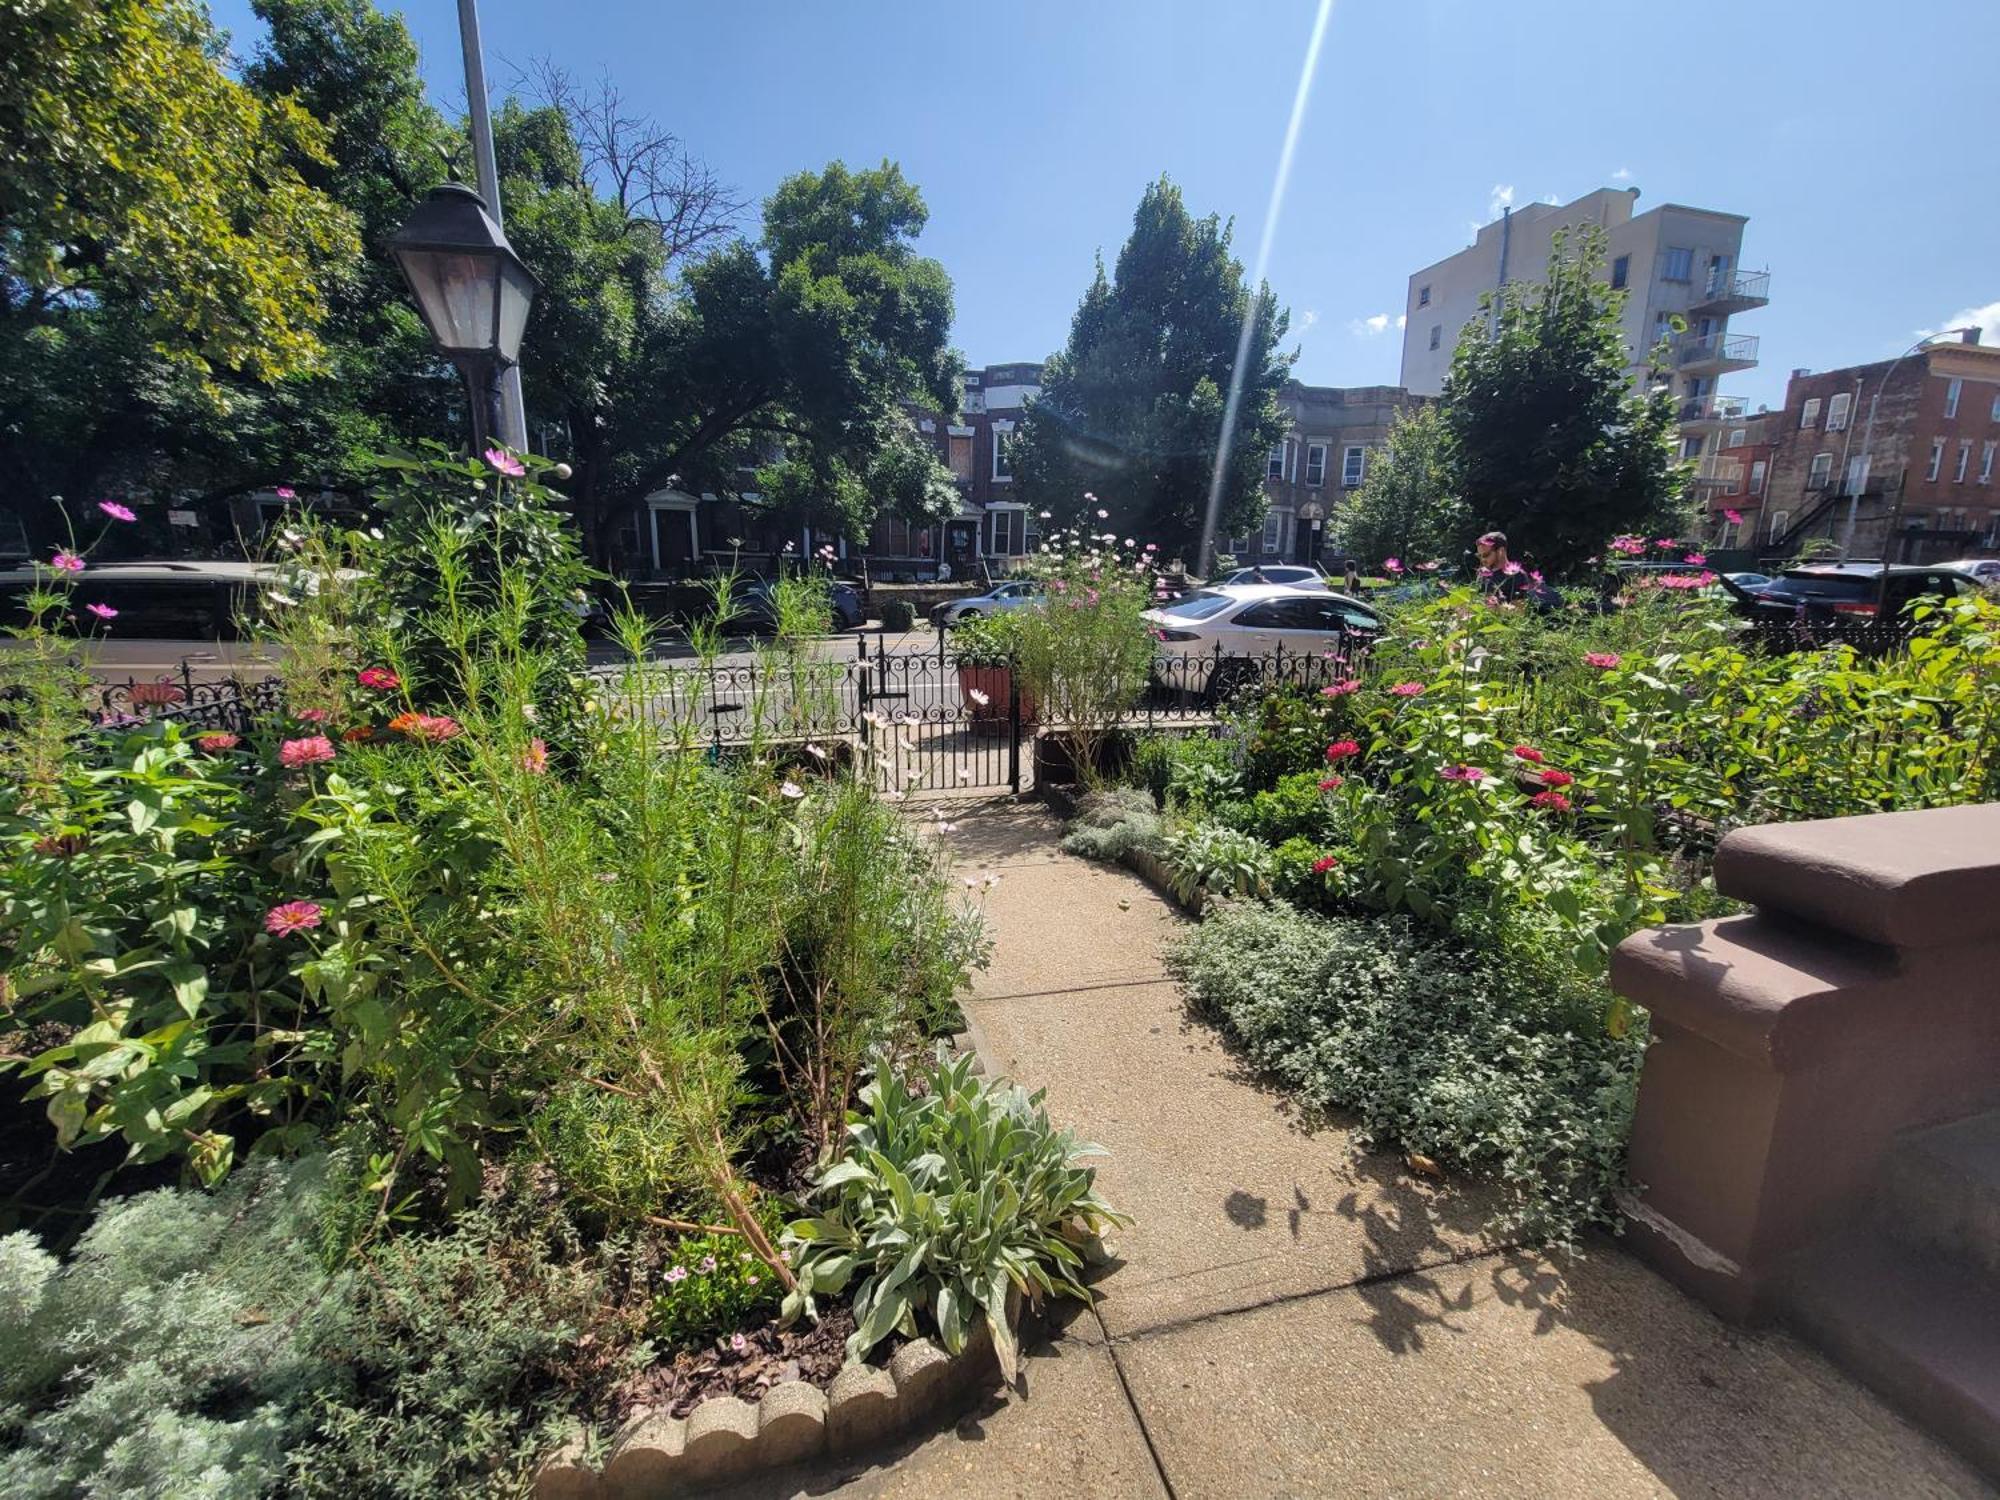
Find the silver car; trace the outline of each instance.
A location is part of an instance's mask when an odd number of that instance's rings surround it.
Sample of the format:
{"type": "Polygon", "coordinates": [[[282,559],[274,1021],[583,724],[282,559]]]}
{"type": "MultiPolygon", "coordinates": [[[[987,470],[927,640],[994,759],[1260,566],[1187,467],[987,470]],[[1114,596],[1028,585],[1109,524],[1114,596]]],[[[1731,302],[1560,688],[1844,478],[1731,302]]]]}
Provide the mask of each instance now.
{"type": "Polygon", "coordinates": [[[945,627],[988,614],[999,613],[1021,608],[1036,601],[1043,594],[1043,584],[1034,580],[1012,580],[995,586],[983,594],[947,601],[935,607],[930,614],[934,624],[945,627]]]}
{"type": "Polygon", "coordinates": [[[1318,569],[1305,565],[1264,564],[1240,567],[1218,578],[1207,586],[1212,588],[1261,585],[1268,584],[1296,590],[1319,592],[1329,591],[1328,580],[1318,569]]]}

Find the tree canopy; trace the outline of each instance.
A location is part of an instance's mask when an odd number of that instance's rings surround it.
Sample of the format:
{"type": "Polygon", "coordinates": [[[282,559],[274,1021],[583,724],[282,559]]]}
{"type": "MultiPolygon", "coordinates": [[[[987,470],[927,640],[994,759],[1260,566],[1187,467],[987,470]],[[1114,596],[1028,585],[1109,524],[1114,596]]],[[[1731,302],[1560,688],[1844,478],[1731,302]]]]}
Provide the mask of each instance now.
{"type": "Polygon", "coordinates": [[[1335,527],[1342,549],[1370,567],[1392,557],[1411,562],[1455,559],[1477,531],[1457,494],[1445,421],[1438,406],[1426,405],[1401,416],[1392,428],[1385,448],[1373,456],[1364,484],[1336,514],[1335,527]]]}
{"type": "Polygon", "coordinates": [[[1226,401],[1246,313],[1252,321],[1239,408],[1227,443],[1218,534],[1245,533],[1260,524],[1267,503],[1263,485],[1266,455],[1286,430],[1277,399],[1291,362],[1276,349],[1289,323],[1268,287],[1248,288],[1241,263],[1230,254],[1232,228],[1213,214],[1198,219],[1189,214],[1178,187],[1164,177],[1146,188],[1134,216],[1133,229],[1108,279],[1101,263],[1075,314],[1066,348],[1046,364],[1040,393],[1014,437],[1012,452],[1017,489],[1026,501],[1066,521],[1101,507],[1121,535],[1141,536],[1193,560],[1222,441],[1226,401]]]}

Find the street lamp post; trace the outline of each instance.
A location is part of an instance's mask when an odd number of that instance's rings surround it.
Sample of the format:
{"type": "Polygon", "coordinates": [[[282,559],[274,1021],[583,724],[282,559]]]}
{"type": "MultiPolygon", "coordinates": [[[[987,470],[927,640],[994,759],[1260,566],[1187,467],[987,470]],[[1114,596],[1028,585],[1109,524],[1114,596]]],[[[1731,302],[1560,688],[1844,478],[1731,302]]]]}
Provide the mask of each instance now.
{"type": "Polygon", "coordinates": [[[474,454],[483,451],[494,436],[509,447],[525,447],[513,431],[505,402],[503,378],[517,363],[521,338],[537,284],[488,213],[479,195],[461,183],[446,183],[434,188],[389,243],[437,346],[459,369],[468,387],[474,454]]]}
{"type": "MultiPolygon", "coordinates": [[[[1848,511],[1843,529],[1840,551],[1842,561],[1849,559],[1858,518],[1858,501],[1872,467],[1872,434],[1879,395],[1898,366],[1906,359],[1941,338],[1955,335],[1962,336],[1973,330],[1969,326],[1939,331],[1923,336],[1896,358],[1878,381],[1870,396],[1862,443],[1862,476],[1859,484],[1851,486],[1848,511]]],[[[1885,534],[1883,549],[1883,564],[1885,571],[1891,562],[1887,555],[1891,538],[1885,534]]]]}

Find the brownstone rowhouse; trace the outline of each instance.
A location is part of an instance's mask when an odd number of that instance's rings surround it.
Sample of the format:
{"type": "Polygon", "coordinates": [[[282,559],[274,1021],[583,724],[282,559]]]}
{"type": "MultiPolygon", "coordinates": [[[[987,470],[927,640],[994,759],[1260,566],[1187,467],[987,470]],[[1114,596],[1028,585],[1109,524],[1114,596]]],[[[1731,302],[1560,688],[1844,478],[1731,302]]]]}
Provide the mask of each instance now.
{"type": "Polygon", "coordinates": [[[1267,454],[1266,492],[1269,505],[1261,532],[1220,543],[1221,548],[1243,562],[1289,561],[1333,563],[1340,554],[1330,541],[1336,511],[1364,482],[1396,419],[1429,401],[1398,386],[1344,388],[1309,386],[1292,380],[1281,389],[1278,402],[1290,421],[1287,436],[1267,454]]]}
{"type": "Polygon", "coordinates": [[[1770,466],[1760,550],[1775,556],[1815,549],[1844,549],[1849,557],[1918,563],[2000,553],[2000,348],[1983,346],[1975,330],[1962,341],[1933,345],[1904,358],[1822,372],[1794,371],[1783,408],[1769,420],[1770,466]]]}

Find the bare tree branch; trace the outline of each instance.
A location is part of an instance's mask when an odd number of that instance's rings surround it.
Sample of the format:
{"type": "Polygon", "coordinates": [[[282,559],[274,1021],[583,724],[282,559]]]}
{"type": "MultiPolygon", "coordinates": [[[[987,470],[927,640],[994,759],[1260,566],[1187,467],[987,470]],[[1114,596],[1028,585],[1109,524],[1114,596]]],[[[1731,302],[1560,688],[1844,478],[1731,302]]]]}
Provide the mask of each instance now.
{"type": "Polygon", "coordinates": [[[630,108],[617,85],[606,75],[586,86],[548,57],[540,57],[519,70],[515,86],[540,105],[561,111],[582,153],[585,182],[617,203],[630,223],[651,225],[658,233],[670,265],[732,234],[746,203],[659,122],[630,108]]]}

